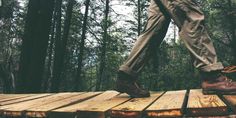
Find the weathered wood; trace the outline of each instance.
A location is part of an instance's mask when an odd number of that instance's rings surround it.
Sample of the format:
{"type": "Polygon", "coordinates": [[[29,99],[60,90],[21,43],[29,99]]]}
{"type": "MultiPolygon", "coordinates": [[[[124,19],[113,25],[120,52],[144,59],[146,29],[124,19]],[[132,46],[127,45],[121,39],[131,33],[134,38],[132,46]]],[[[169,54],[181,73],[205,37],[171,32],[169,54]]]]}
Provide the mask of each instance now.
{"type": "Polygon", "coordinates": [[[207,116],[193,117],[183,117],[186,118],[236,118],[236,115],[230,115],[222,116],[218,116],[212,115],[214,116],[207,116]]]}
{"type": "Polygon", "coordinates": [[[0,94],[0,99],[3,99],[9,97],[15,96],[15,94],[0,94]]]}
{"type": "Polygon", "coordinates": [[[55,118],[104,118],[108,117],[117,118],[130,118],[153,117],[191,117],[202,118],[209,117],[216,118],[214,117],[221,118],[227,117],[230,118],[235,118],[236,112],[236,95],[224,95],[219,97],[216,95],[203,95],[201,90],[197,89],[195,90],[190,90],[189,97],[186,96],[186,90],[174,91],[169,91],[163,94],[163,92],[159,92],[151,93],[151,97],[145,98],[131,98],[126,94],[121,94],[116,91],[94,92],[68,93],[50,94],[51,93],[39,94],[0,94],[0,117],[35,117],[40,118],[44,117],[55,118]],[[227,105],[233,108],[234,113],[227,110],[227,105]],[[188,106],[186,107],[183,111],[183,106],[188,106]],[[188,98],[188,101],[185,99],[188,98]],[[219,98],[223,98],[222,100],[219,98]]]}
{"type": "Polygon", "coordinates": [[[25,110],[26,110],[33,107],[41,106],[47,104],[70,97],[77,95],[79,93],[60,93],[53,95],[44,97],[42,98],[37,99],[29,101],[22,102],[14,104],[7,105],[0,107],[0,111],[2,111],[5,116],[22,116],[25,110]]]}
{"type": "Polygon", "coordinates": [[[108,110],[111,109],[111,108],[116,106],[129,100],[131,98],[126,94],[121,94],[119,95],[118,95],[113,98],[97,103],[94,105],[89,106],[82,108],[79,109],[77,115],[78,118],[105,118],[108,114],[108,110]]]}
{"type": "Polygon", "coordinates": [[[110,112],[111,117],[116,117],[133,118],[141,118],[143,110],[146,108],[152,103],[159,97],[164,93],[162,92],[155,92],[157,93],[152,93],[150,97],[144,98],[134,98],[122,104],[111,109],[110,112]]]}
{"type": "Polygon", "coordinates": [[[36,94],[16,94],[12,95],[7,95],[0,99],[0,102],[5,102],[6,101],[18,99],[27,97],[35,95],[36,94]]]}
{"type": "Polygon", "coordinates": [[[167,92],[158,99],[150,106],[145,110],[146,116],[151,117],[181,117],[183,114],[181,112],[185,97],[186,93],[186,90],[182,90],[178,91],[169,91],[167,92]]]}
{"type": "Polygon", "coordinates": [[[236,113],[236,95],[223,95],[224,99],[227,100],[227,104],[228,102],[230,106],[234,113],[236,113]]]}
{"type": "Polygon", "coordinates": [[[204,95],[202,94],[202,90],[198,89],[196,90],[190,90],[188,103],[187,106],[187,115],[190,116],[207,116],[228,115],[228,112],[226,104],[216,95],[204,95]]]}
{"type": "Polygon", "coordinates": [[[2,106],[12,104],[26,101],[33,100],[39,98],[40,98],[51,95],[52,94],[39,94],[37,95],[29,96],[27,97],[19,98],[11,100],[0,102],[0,106],[2,106]]]}
{"type": "Polygon", "coordinates": [[[30,108],[26,110],[26,116],[31,117],[47,117],[47,113],[51,110],[53,110],[57,108],[59,108],[73,104],[77,103],[90,98],[95,96],[101,93],[99,92],[87,92],[89,93],[79,94],[75,96],[64,99],[57,101],[51,103],[36,107],[30,108]]]}
{"type": "Polygon", "coordinates": [[[110,99],[119,94],[119,92],[113,91],[105,91],[105,92],[97,96],[90,99],[84,101],[80,103],[75,104],[65,107],[54,110],[52,110],[50,114],[49,113],[50,117],[50,118],[67,117],[74,117],[76,116],[76,112],[80,109],[86,107],[94,105],[97,103],[110,99]]]}
{"type": "Polygon", "coordinates": [[[1,94],[0,96],[0,100],[7,98],[9,98],[10,96],[10,98],[17,95],[12,94],[1,94]]]}

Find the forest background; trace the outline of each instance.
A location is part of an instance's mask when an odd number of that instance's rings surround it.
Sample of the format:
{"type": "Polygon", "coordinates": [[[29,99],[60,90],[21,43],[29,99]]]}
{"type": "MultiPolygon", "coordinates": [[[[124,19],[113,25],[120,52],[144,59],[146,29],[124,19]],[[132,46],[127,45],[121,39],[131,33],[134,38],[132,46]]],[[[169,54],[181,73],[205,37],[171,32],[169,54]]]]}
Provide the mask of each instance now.
{"type": "MultiPolygon", "coordinates": [[[[149,0],[1,0],[0,9],[0,93],[28,93],[49,92],[72,91],[98,91],[114,89],[115,85],[117,70],[127,57],[138,36],[144,28],[147,18],[147,9],[149,5],[149,0]]],[[[200,88],[199,72],[193,67],[191,58],[188,51],[181,40],[178,36],[178,29],[172,21],[168,33],[165,38],[160,47],[153,47],[152,56],[140,75],[138,80],[144,87],[154,91],[200,88]]],[[[236,0],[196,0],[204,12],[206,19],[205,23],[217,51],[218,56],[225,66],[236,65],[236,0]]],[[[236,79],[233,73],[231,77],[236,79]]]]}

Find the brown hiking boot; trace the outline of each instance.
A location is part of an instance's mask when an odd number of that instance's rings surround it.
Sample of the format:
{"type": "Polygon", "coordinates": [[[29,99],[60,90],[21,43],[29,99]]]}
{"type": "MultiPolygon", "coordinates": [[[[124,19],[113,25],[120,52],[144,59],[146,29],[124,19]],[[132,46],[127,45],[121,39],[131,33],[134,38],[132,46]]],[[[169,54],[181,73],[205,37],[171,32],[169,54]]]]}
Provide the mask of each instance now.
{"type": "Polygon", "coordinates": [[[136,98],[150,97],[150,95],[149,91],[145,90],[141,88],[140,87],[133,77],[121,71],[119,71],[118,74],[118,76],[116,84],[116,90],[119,92],[123,93],[127,93],[127,94],[131,96],[129,97],[136,98]]]}
{"type": "Polygon", "coordinates": [[[234,72],[236,71],[231,68],[228,67],[226,68],[220,72],[214,71],[216,72],[210,72],[202,76],[204,77],[203,80],[202,84],[203,94],[219,94],[232,95],[236,95],[236,82],[233,81],[223,74],[228,73],[234,72]]]}

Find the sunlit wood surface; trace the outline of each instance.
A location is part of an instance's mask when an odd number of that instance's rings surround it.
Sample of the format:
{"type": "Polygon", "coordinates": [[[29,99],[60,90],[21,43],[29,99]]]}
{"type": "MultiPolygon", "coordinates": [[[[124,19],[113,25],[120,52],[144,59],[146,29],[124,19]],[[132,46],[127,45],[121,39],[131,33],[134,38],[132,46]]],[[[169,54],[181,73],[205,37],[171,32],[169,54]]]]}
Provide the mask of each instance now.
{"type": "Polygon", "coordinates": [[[151,97],[145,98],[131,98],[126,94],[111,90],[106,91],[94,92],[76,92],[54,93],[30,94],[0,94],[0,118],[153,118],[186,117],[212,117],[225,118],[223,117],[235,118],[236,112],[236,95],[203,95],[201,89],[191,89],[193,90],[159,91],[160,92],[152,91],[151,93],[151,97]]]}

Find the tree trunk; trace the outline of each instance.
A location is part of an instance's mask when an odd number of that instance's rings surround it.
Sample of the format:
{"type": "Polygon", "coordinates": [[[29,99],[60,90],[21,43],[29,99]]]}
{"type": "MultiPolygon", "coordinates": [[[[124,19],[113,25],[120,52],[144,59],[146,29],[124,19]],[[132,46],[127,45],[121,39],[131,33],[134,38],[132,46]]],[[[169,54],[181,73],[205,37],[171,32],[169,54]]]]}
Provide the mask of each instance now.
{"type": "Polygon", "coordinates": [[[104,27],[103,25],[104,31],[102,45],[102,49],[101,49],[102,51],[100,59],[101,59],[100,64],[99,71],[98,75],[99,73],[98,79],[96,85],[96,90],[100,90],[100,89],[102,85],[102,79],[104,76],[104,72],[106,65],[106,49],[107,51],[106,47],[108,38],[107,30],[108,28],[108,24],[107,20],[108,22],[109,7],[109,0],[106,0],[106,8],[104,14],[105,12],[105,16],[103,22],[104,20],[104,27]]]}
{"type": "Polygon", "coordinates": [[[82,64],[84,53],[84,47],[85,47],[84,45],[86,37],[87,25],[88,12],[89,8],[90,0],[86,0],[86,5],[85,3],[86,7],[85,12],[83,20],[82,33],[80,45],[79,50],[78,66],[76,75],[75,80],[75,82],[74,91],[81,91],[83,88],[83,81],[81,77],[82,69],[83,64],[82,64]]]}
{"type": "MultiPolygon", "coordinates": [[[[56,37],[56,49],[54,61],[54,67],[53,71],[52,86],[51,91],[54,92],[58,92],[59,90],[59,86],[61,81],[61,77],[64,64],[64,58],[66,50],[66,48],[69,32],[71,21],[72,12],[73,8],[74,0],[69,0],[68,2],[66,14],[65,23],[64,25],[62,39],[60,35],[61,33],[61,31],[59,29],[61,29],[60,25],[58,25],[58,39],[56,37]]],[[[62,10],[58,10],[59,13],[57,14],[61,14],[61,11],[62,10]]],[[[58,24],[61,23],[61,19],[60,22],[58,19],[58,24]]],[[[61,0],[60,3],[59,7],[61,8],[61,0]]],[[[61,15],[57,15],[60,17],[61,17],[61,15]]]]}
{"type": "Polygon", "coordinates": [[[138,37],[140,35],[141,31],[141,0],[138,0],[138,37]]]}
{"type": "Polygon", "coordinates": [[[3,85],[3,92],[6,93],[10,93],[11,91],[11,82],[9,78],[8,79],[8,75],[7,72],[6,72],[3,64],[0,64],[0,78],[2,79],[3,85]]]}
{"type": "Polygon", "coordinates": [[[55,92],[58,91],[59,83],[58,73],[60,69],[60,65],[59,61],[61,57],[60,56],[62,46],[61,37],[61,14],[62,14],[61,10],[62,0],[56,0],[55,7],[55,11],[56,15],[55,20],[56,22],[55,26],[56,30],[55,43],[55,53],[53,66],[53,70],[51,84],[51,92],[55,92]]]}
{"type": "Polygon", "coordinates": [[[21,93],[25,92],[26,93],[33,93],[40,92],[41,87],[42,77],[47,49],[48,42],[51,23],[51,21],[53,10],[54,0],[29,0],[27,18],[26,16],[26,21],[24,34],[22,43],[22,47],[20,60],[20,64],[19,77],[17,81],[16,92],[21,93]]]}
{"type": "Polygon", "coordinates": [[[174,40],[174,44],[177,38],[176,34],[177,32],[177,28],[175,27],[177,27],[173,22],[173,28],[174,38],[173,36],[174,40]]]}
{"type": "Polygon", "coordinates": [[[52,69],[52,61],[53,61],[52,59],[54,54],[53,53],[55,38],[55,29],[56,19],[55,21],[56,17],[55,8],[54,6],[52,22],[51,31],[51,35],[49,41],[50,39],[48,47],[48,61],[46,67],[47,65],[46,69],[47,67],[46,73],[47,71],[46,76],[44,80],[43,87],[43,92],[49,91],[48,90],[51,85],[52,69]]]}
{"type": "Polygon", "coordinates": [[[236,65],[236,52],[235,54],[236,50],[236,33],[235,35],[236,29],[236,25],[235,18],[236,18],[233,13],[234,11],[234,9],[232,5],[233,5],[232,1],[230,0],[228,0],[229,13],[231,14],[228,14],[228,17],[230,25],[230,32],[232,40],[231,41],[231,46],[233,49],[232,48],[233,52],[232,50],[234,58],[233,63],[233,65],[236,65]]]}

